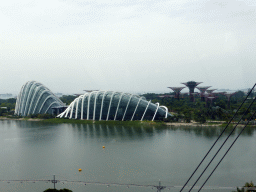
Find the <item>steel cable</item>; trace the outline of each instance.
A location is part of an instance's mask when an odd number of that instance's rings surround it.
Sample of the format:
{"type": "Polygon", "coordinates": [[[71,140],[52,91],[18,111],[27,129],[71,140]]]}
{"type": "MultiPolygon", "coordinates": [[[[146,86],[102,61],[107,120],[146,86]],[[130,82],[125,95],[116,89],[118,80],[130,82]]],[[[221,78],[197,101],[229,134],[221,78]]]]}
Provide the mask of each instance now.
{"type": "Polygon", "coordinates": [[[193,188],[204,173],[208,168],[209,166],[215,158],[219,152],[225,144],[227,140],[228,140],[231,135],[235,130],[237,126],[245,115],[246,115],[248,111],[256,99],[256,97],[255,97],[252,102],[251,102],[249,106],[242,116],[233,129],[225,140],[219,148],[218,150],[208,164],[198,178],[193,185],[189,191],[190,192],[193,188]]]}
{"type": "MultiPolygon", "coordinates": [[[[209,179],[219,165],[230,150],[241,134],[246,127],[249,123],[256,113],[256,110],[247,122],[246,124],[235,139],[230,146],[221,159],[215,167],[211,173],[205,181],[198,191],[198,192],[201,191],[201,190],[205,184],[209,179]]],[[[255,102],[255,99],[254,100],[255,102]]]]}
{"type": "Polygon", "coordinates": [[[233,116],[228,123],[219,136],[208,151],[199,164],[189,178],[183,186],[180,191],[181,192],[182,192],[185,187],[187,184],[191,179],[194,175],[198,169],[204,161],[215,145],[226,130],[228,126],[232,121],[237,114],[240,109],[247,99],[255,87],[256,85],[255,83],[254,85],[250,91],[247,95],[246,97],[241,104],[233,116]]]}

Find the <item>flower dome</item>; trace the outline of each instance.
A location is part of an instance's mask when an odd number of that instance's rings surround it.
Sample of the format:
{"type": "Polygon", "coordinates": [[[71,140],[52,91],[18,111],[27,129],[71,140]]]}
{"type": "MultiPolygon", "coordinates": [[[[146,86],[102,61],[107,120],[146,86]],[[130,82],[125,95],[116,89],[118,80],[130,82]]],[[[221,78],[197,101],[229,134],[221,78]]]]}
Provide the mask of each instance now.
{"type": "Polygon", "coordinates": [[[53,94],[50,90],[40,83],[39,83],[35,81],[30,81],[23,85],[19,94],[16,101],[15,112],[16,115],[25,116],[33,114],[39,114],[52,113],[52,108],[55,107],[64,107],[65,105],[58,97],[53,94]]]}
{"type": "Polygon", "coordinates": [[[167,107],[163,106],[159,106],[159,103],[154,104],[142,97],[135,95],[127,93],[110,91],[94,91],[80,96],[73,101],[65,111],[56,117],[63,118],[75,119],[98,120],[123,120],[157,120],[165,118],[172,115],[168,111],[167,107]]]}

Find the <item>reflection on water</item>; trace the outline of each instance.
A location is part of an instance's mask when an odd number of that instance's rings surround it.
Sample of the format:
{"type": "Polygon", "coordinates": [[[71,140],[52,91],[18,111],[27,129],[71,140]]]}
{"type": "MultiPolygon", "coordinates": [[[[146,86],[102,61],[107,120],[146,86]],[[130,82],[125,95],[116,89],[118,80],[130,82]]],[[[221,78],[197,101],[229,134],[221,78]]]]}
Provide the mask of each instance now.
{"type": "MultiPolygon", "coordinates": [[[[194,133],[197,136],[203,137],[210,138],[218,137],[222,132],[224,129],[224,127],[189,127],[185,126],[175,127],[170,127],[168,128],[174,131],[178,130],[190,133],[194,133]]],[[[253,136],[253,134],[256,129],[255,127],[246,127],[242,133],[243,136],[253,136]]],[[[223,134],[223,136],[226,136],[230,134],[234,127],[228,127],[223,134]]],[[[241,131],[243,127],[236,127],[235,131],[231,134],[233,135],[237,135],[241,131]]]]}
{"type": "Polygon", "coordinates": [[[139,138],[143,139],[145,137],[152,137],[154,133],[160,134],[166,131],[167,130],[162,128],[148,127],[144,128],[143,126],[132,126],[114,125],[110,125],[90,124],[86,124],[88,125],[82,124],[70,124],[66,126],[71,126],[73,131],[74,132],[78,132],[78,133],[87,137],[93,138],[110,137],[119,137],[123,139],[130,138],[128,139],[135,138],[139,138]]]}
{"type": "MultiPolygon", "coordinates": [[[[39,122],[5,120],[0,122],[0,142],[1,146],[0,153],[1,174],[0,179],[51,179],[53,174],[60,179],[89,181],[93,182],[132,183],[145,185],[152,184],[157,185],[160,178],[163,185],[175,185],[179,186],[183,185],[218,136],[224,128],[216,127],[184,127],[134,126],[95,124],[54,124],[39,122]],[[78,172],[79,167],[84,171],[78,172]],[[104,150],[102,146],[106,147],[104,150]]],[[[246,128],[236,144],[221,164],[208,183],[209,186],[238,186],[242,185],[247,181],[253,180],[255,173],[251,167],[256,167],[256,151],[255,147],[256,141],[254,128],[246,128]]],[[[38,183],[35,186],[31,184],[21,187],[16,184],[8,186],[4,185],[6,191],[12,191],[17,188],[22,192],[29,191],[42,191],[47,188],[52,187],[51,183],[47,184],[42,184],[38,183]]],[[[144,188],[124,189],[117,188],[106,189],[105,187],[93,186],[86,186],[86,190],[90,191],[138,191],[145,192],[149,190],[144,188]]],[[[84,186],[63,184],[62,188],[66,187],[78,192],[85,190],[84,186]]],[[[232,129],[228,128],[223,137],[220,141],[223,141],[228,134],[232,129]]],[[[237,128],[231,139],[238,134],[241,128],[237,128]]],[[[0,188],[4,186],[0,182],[0,188]]]]}
{"type": "MultiPolygon", "coordinates": [[[[224,128],[225,127],[196,127],[178,126],[180,127],[174,126],[168,126],[164,127],[154,126],[150,127],[146,126],[126,126],[122,125],[88,124],[62,124],[73,128],[73,131],[77,131],[83,134],[88,135],[95,138],[104,136],[107,137],[112,136],[112,137],[116,136],[121,137],[149,137],[155,134],[161,134],[168,130],[177,131],[182,131],[193,134],[197,136],[209,138],[213,138],[220,135],[224,128]]],[[[46,129],[50,129],[53,127],[61,127],[61,125],[51,124],[47,123],[47,124],[40,121],[19,121],[5,120],[1,120],[1,125],[4,125],[10,128],[10,126],[16,126],[20,128],[27,128],[46,129]]],[[[254,132],[256,128],[252,127],[247,127],[242,133],[243,136],[253,136],[254,132]]],[[[233,127],[228,127],[223,135],[228,135],[233,129],[233,127]]],[[[232,135],[238,134],[243,128],[238,126],[232,135]]]]}

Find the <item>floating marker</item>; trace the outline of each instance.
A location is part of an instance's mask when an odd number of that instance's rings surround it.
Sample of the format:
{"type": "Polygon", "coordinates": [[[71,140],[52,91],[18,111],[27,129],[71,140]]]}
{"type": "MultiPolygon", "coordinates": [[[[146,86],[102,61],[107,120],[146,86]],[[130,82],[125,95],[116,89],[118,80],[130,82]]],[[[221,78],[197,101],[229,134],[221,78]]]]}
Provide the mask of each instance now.
{"type": "Polygon", "coordinates": [[[102,146],[102,148],[105,148],[105,146],[102,146]]]}
{"type": "Polygon", "coordinates": [[[83,169],[78,169],[79,172],[83,171],[81,170],[83,169]]]}

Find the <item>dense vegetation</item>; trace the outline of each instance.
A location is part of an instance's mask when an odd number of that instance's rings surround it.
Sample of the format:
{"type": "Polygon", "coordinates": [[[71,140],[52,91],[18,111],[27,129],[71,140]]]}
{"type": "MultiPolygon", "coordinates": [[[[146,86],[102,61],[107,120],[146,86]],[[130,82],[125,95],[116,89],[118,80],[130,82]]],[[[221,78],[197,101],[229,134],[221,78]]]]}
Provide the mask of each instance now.
{"type": "Polygon", "coordinates": [[[255,186],[251,180],[250,184],[249,182],[246,182],[244,186],[242,188],[238,188],[237,186],[237,192],[243,192],[256,191],[253,189],[249,189],[251,188],[255,188],[255,186]]]}
{"type": "MultiPolygon", "coordinates": [[[[224,95],[218,94],[216,98],[212,102],[208,101],[201,101],[201,97],[196,97],[194,102],[191,102],[189,96],[184,97],[179,99],[171,97],[158,97],[162,95],[152,93],[148,93],[143,95],[147,100],[152,100],[153,103],[160,103],[160,105],[165,105],[174,116],[169,118],[163,121],[176,121],[189,122],[192,120],[202,123],[206,122],[206,120],[219,121],[227,121],[231,118],[245,98],[246,96],[243,91],[239,91],[238,93],[231,97],[230,104],[228,108],[227,99],[224,95]]],[[[246,108],[248,107],[252,100],[255,95],[251,94],[248,99],[243,106],[238,112],[238,117],[234,120],[236,120],[240,117],[246,112],[246,108]]],[[[248,111],[244,117],[242,118],[244,121],[248,119],[256,109],[256,104],[253,104],[252,108],[248,111]]]]}
{"type": "Polygon", "coordinates": [[[14,112],[16,101],[16,99],[12,98],[8,98],[10,99],[0,99],[0,116],[11,114],[15,113],[14,112]]]}
{"type": "Polygon", "coordinates": [[[60,99],[63,103],[67,103],[65,104],[68,105],[76,98],[78,97],[74,95],[62,95],[64,96],[60,97],[60,99]]]}

